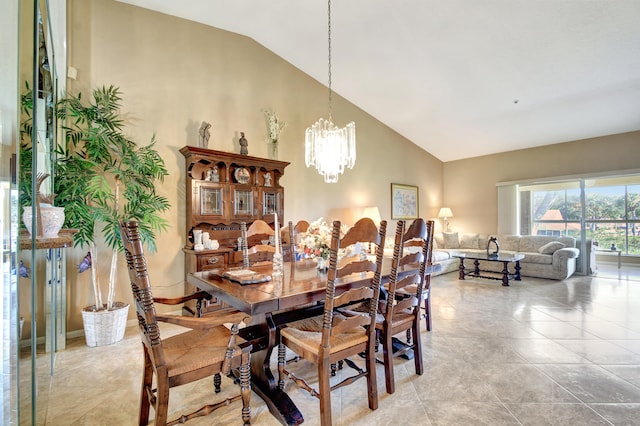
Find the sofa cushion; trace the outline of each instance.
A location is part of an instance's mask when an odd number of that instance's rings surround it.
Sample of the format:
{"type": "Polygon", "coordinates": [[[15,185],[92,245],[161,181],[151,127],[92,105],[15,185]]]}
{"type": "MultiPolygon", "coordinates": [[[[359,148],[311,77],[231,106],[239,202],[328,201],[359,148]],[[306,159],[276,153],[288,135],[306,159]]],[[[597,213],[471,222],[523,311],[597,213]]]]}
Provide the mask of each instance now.
{"type": "Polygon", "coordinates": [[[445,232],[444,234],[443,232],[444,248],[447,249],[456,249],[460,248],[460,246],[458,238],[458,233],[456,232],[445,232]]]}
{"type": "Polygon", "coordinates": [[[516,252],[520,250],[519,247],[519,242],[521,237],[517,235],[498,235],[497,237],[499,246],[501,251],[503,250],[507,250],[516,252]]]}
{"type": "Polygon", "coordinates": [[[521,237],[519,244],[519,251],[524,252],[537,252],[540,247],[550,242],[560,242],[566,245],[564,247],[575,247],[575,238],[571,237],[555,236],[526,235],[521,237]]]}
{"type": "Polygon", "coordinates": [[[557,250],[566,247],[566,245],[560,242],[556,241],[552,241],[545,244],[538,249],[539,254],[552,254],[557,250]]]}
{"type": "Polygon", "coordinates": [[[441,233],[434,233],[434,242],[436,246],[437,244],[437,248],[442,249],[444,249],[445,248],[444,243],[443,234],[441,233]]]}
{"type": "Polygon", "coordinates": [[[459,249],[477,249],[479,248],[478,244],[478,240],[479,234],[464,233],[459,236],[459,249]]]}
{"type": "Polygon", "coordinates": [[[437,240],[434,235],[433,242],[432,246],[433,250],[437,250],[439,247],[437,240]]]}
{"type": "Polygon", "coordinates": [[[478,249],[486,250],[487,245],[489,237],[488,235],[484,234],[479,234],[478,239],[478,249]]]}

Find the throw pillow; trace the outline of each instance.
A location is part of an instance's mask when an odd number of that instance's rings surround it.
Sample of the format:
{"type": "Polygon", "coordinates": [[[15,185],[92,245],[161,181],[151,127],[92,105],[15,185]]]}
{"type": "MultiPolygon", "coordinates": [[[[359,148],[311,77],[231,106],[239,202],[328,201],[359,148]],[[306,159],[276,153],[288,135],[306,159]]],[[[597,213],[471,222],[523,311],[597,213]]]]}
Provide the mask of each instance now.
{"type": "Polygon", "coordinates": [[[438,247],[444,249],[445,247],[444,243],[443,234],[439,232],[434,234],[434,243],[437,244],[438,247]]]}
{"type": "Polygon", "coordinates": [[[542,246],[538,249],[538,252],[542,254],[552,254],[559,249],[564,248],[566,245],[560,242],[556,241],[552,241],[542,246]]]}
{"type": "Polygon", "coordinates": [[[478,249],[478,240],[479,234],[474,234],[464,233],[459,236],[460,241],[459,246],[460,244],[460,248],[467,249],[478,249]]]}
{"type": "Polygon", "coordinates": [[[460,248],[459,242],[458,239],[458,233],[456,232],[450,233],[444,232],[446,233],[443,233],[444,244],[444,248],[449,249],[456,249],[460,248]]]}

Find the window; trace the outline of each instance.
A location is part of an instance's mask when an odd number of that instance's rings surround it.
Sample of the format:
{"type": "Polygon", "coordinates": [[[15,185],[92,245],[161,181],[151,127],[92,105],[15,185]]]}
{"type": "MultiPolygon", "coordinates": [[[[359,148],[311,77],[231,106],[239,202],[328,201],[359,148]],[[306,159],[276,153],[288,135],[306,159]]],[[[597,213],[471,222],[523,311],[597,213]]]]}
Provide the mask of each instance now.
{"type": "Polygon", "coordinates": [[[610,178],[585,181],[585,221],[586,237],[596,241],[601,248],[609,248],[613,245],[624,254],[640,255],[640,184],[634,183],[632,178],[610,178]]]}
{"type": "Polygon", "coordinates": [[[580,239],[581,223],[580,182],[564,182],[562,183],[526,186],[520,187],[521,213],[522,211],[520,234],[529,235],[571,236],[580,239]]]}
{"type": "Polygon", "coordinates": [[[609,248],[613,245],[627,255],[640,255],[640,176],[625,176],[528,185],[519,187],[520,213],[520,234],[525,235],[546,235],[571,236],[580,239],[584,228],[584,237],[592,240],[602,248],[609,248]]]}

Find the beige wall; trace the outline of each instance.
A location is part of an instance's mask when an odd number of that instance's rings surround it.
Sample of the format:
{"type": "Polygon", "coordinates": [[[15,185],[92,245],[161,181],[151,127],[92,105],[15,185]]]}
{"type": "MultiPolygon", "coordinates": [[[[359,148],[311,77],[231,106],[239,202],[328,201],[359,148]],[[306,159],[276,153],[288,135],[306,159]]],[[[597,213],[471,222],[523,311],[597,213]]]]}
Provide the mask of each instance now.
{"type": "MultiPolygon", "coordinates": [[[[157,146],[166,161],[170,175],[159,191],[171,201],[172,208],[166,217],[174,225],[158,239],[160,253],[148,258],[155,295],[169,296],[182,294],[185,229],[184,206],[184,159],[178,151],[183,145],[197,145],[197,130],[203,120],[212,123],[210,148],[239,153],[238,136],[243,130],[249,142],[249,154],[266,157],[266,146],[263,141],[266,130],[262,108],[272,107],[288,125],[281,136],[279,159],[290,162],[282,182],[285,188],[285,220],[314,219],[322,217],[329,221],[333,214],[349,207],[379,206],[383,219],[390,220],[390,183],[395,182],[420,186],[420,214],[426,217],[434,217],[441,203],[442,179],[442,163],[363,111],[336,95],[333,99],[333,121],[342,127],[350,120],[356,121],[358,158],[354,169],[346,171],[337,184],[325,184],[314,169],[307,169],[304,164],[304,130],[328,112],[327,88],[249,38],[214,28],[109,0],[74,0],[70,2],[68,64],[78,69],[78,80],[68,82],[70,92],[84,91],[100,85],[118,85],[124,94],[123,105],[131,124],[128,129],[135,140],[145,144],[155,131],[159,142],[157,146]]],[[[81,329],[80,308],[92,304],[89,275],[70,272],[69,277],[69,330],[81,329]]],[[[124,260],[120,259],[120,281],[116,299],[131,301],[130,291],[124,270],[124,260]]],[[[74,249],[69,252],[71,272],[84,255],[86,250],[74,249]]],[[[106,286],[107,258],[98,262],[103,271],[101,282],[106,286]]],[[[395,223],[390,223],[389,235],[393,234],[395,223]]]]}
{"type": "Polygon", "coordinates": [[[615,174],[620,171],[640,169],[640,132],[626,133],[509,152],[444,163],[443,170],[443,183],[444,204],[452,208],[455,217],[451,221],[451,231],[492,233],[497,231],[497,194],[496,183],[526,180],[540,178],[570,176],[585,176],[606,173],[615,174]]]}

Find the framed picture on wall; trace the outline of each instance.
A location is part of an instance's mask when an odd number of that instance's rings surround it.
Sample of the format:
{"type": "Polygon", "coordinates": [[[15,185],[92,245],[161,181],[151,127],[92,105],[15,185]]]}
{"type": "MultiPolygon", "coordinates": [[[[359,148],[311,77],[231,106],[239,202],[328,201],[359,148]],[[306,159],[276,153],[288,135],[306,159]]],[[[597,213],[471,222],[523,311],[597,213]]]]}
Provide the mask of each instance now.
{"type": "Polygon", "coordinates": [[[391,183],[391,218],[396,220],[409,219],[414,219],[418,218],[419,212],[419,195],[417,186],[391,183]]]}

